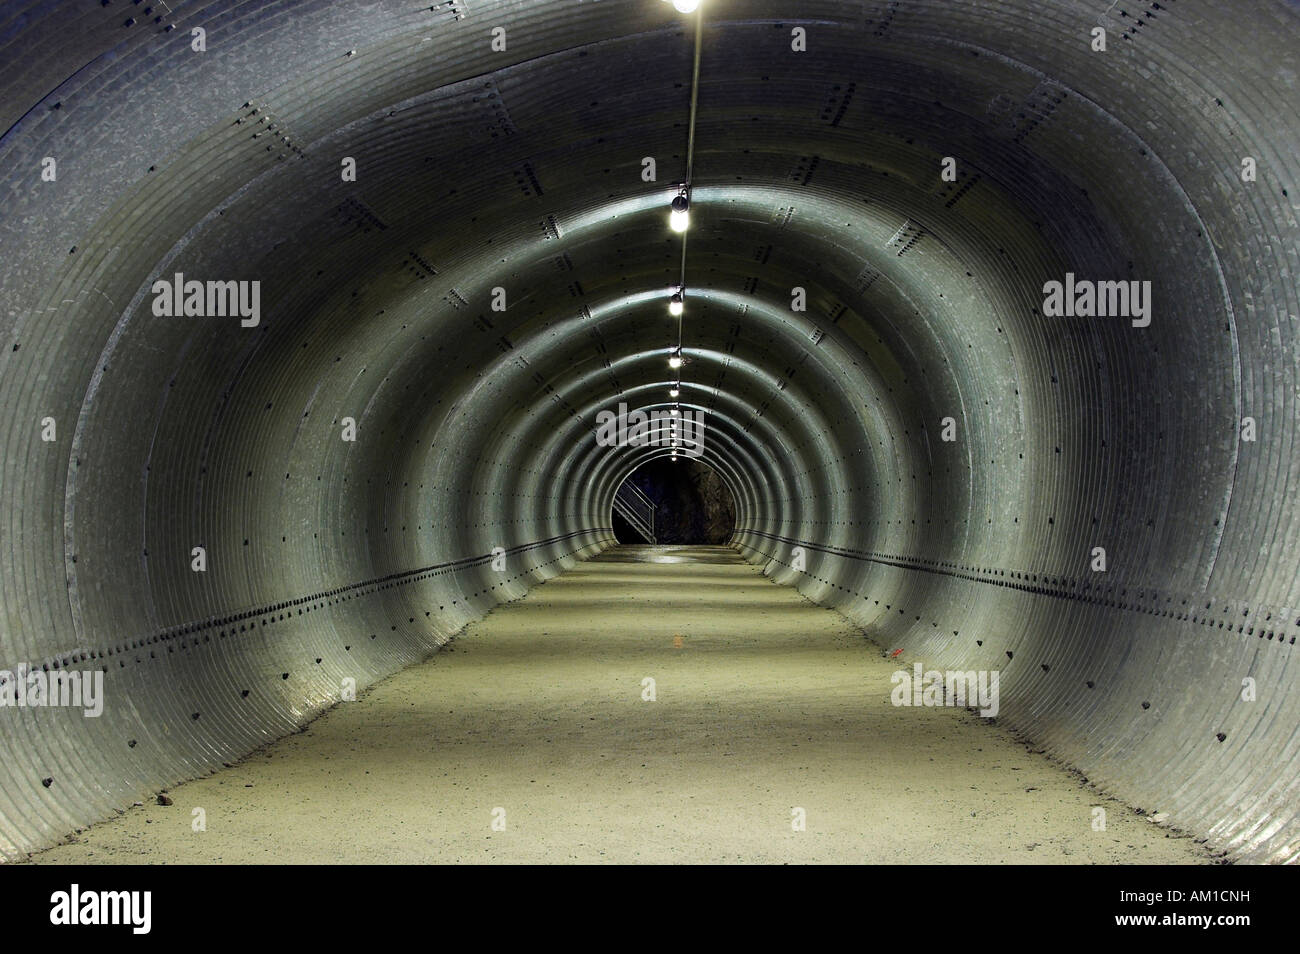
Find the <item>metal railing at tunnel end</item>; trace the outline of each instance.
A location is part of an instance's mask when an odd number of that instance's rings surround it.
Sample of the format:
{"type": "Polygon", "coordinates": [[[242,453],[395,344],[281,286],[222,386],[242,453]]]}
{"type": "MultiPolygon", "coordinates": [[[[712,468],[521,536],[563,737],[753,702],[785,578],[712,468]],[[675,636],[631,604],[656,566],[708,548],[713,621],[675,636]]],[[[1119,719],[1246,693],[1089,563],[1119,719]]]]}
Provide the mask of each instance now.
{"type": "Polygon", "coordinates": [[[655,533],[655,504],[647,495],[628,481],[624,481],[616,493],[612,508],[648,543],[657,544],[655,533]]]}

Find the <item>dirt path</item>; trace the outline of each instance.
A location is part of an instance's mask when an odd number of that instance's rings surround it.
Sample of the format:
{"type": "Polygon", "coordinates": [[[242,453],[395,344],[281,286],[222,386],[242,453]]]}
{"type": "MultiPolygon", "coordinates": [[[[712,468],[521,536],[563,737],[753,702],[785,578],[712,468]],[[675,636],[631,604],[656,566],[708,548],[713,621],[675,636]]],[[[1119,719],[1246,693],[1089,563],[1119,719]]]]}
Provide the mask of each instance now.
{"type": "Polygon", "coordinates": [[[357,702],[340,704],[308,728],[231,768],[173,789],[173,806],[140,806],[32,859],[41,863],[744,862],[1196,863],[1210,860],[1204,850],[1085,788],[1077,779],[963,710],[893,707],[889,676],[898,668],[842,618],[767,580],[727,548],[655,550],[654,562],[626,562],[646,552],[624,548],[555,579],[472,625],[442,653],[381,683],[357,702]],[[1092,805],[1107,810],[1107,831],[1092,831],[1092,805]],[[207,831],[191,831],[192,808],[206,811],[207,831]],[[792,830],[796,807],[806,814],[806,831],[792,830]],[[644,679],[654,679],[655,701],[645,701],[644,679]]]}

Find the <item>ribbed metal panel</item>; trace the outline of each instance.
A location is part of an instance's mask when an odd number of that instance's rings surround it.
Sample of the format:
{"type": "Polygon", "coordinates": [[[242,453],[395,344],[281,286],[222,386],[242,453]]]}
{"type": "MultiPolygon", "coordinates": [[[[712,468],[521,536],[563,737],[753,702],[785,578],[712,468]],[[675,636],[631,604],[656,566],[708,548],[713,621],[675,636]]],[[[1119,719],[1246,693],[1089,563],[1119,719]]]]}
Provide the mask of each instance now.
{"type": "MultiPolygon", "coordinates": [[[[591,435],[598,409],[665,402],[671,332],[663,301],[681,261],[663,219],[685,158],[691,34],[671,5],[653,0],[188,3],[175,12],[57,0],[0,11],[0,288],[0,664],[105,670],[105,713],[0,709],[0,854],[16,858],[163,785],[208,771],[295,727],[338,699],[345,678],[364,685],[431,652],[463,624],[608,544],[612,495],[645,452],[605,453],[591,435]],[[262,324],[152,316],[150,283],[173,275],[262,281],[262,324]],[[207,29],[207,53],[190,50],[191,28],[207,29]],[[342,157],[357,159],[357,182],[340,181],[342,157]],[[206,547],[208,571],[190,570],[192,547],[206,547]],[[644,156],[657,158],[658,182],[640,180],[644,156]],[[45,156],[58,159],[58,181],[40,181],[45,156]],[[508,291],[507,312],[488,305],[495,286],[508,291]],[[490,49],[493,27],[506,29],[507,51],[490,49]],[[57,441],[40,440],[44,417],[56,419],[57,441]]],[[[1300,315],[1296,5],[1176,0],[1119,7],[1062,0],[899,0],[895,2],[706,0],[682,402],[707,413],[706,453],[737,499],[740,551],[885,642],[947,667],[1003,670],[1003,720],[1094,782],[1245,861],[1300,858],[1300,714],[1291,662],[1300,622],[1296,316],[1300,315]],[[1090,279],[1151,279],[1157,310],[1146,330],[1119,319],[1044,319],[1041,286],[1069,271],[1090,279]],[[1090,51],[1090,28],[1109,29],[1109,52],[1090,51]],[[1106,547],[1109,572],[1089,571],[1092,547],[1106,547]],[[939,179],[941,157],[958,158],[958,181],[939,179]],[[791,287],[807,289],[808,312],[790,311],[791,287]],[[1258,441],[1238,440],[1241,417],[1257,420],[1258,441]],[[808,52],[790,50],[792,27],[808,30],[808,52]],[[1258,161],[1258,182],[1241,182],[1242,157],[1258,161]],[[942,418],[957,420],[958,441],[940,440],[942,418]]]]}

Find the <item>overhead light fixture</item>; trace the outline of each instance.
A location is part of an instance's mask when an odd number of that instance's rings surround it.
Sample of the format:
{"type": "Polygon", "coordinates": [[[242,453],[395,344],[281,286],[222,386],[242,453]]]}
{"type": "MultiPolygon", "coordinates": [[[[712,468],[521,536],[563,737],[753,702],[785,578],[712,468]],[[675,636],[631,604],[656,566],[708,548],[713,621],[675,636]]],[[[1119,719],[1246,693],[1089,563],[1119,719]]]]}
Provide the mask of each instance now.
{"type": "Polygon", "coordinates": [[[669,305],[669,313],[673,316],[679,316],[683,314],[684,308],[684,301],[682,292],[680,290],[672,295],[669,305]]]}
{"type": "Polygon", "coordinates": [[[669,359],[669,366],[673,369],[677,369],[681,367],[683,363],[683,360],[679,351],[674,351],[669,359]]]}
{"type": "Polygon", "coordinates": [[[691,13],[696,11],[699,5],[700,0],[673,0],[673,4],[676,10],[682,13],[691,13]]]}
{"type": "Polygon", "coordinates": [[[679,233],[685,232],[689,225],[689,200],[684,189],[672,200],[669,223],[672,230],[679,233]]]}

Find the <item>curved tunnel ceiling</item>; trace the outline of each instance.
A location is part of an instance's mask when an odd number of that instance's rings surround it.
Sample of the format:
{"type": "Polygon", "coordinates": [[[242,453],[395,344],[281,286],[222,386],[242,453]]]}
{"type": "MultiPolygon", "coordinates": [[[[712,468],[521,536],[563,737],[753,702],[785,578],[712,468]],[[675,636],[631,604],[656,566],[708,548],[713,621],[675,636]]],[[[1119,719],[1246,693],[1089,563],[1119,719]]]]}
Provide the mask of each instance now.
{"type": "MultiPolygon", "coordinates": [[[[51,708],[0,722],[8,780],[0,797],[0,851],[15,858],[131,801],[140,789],[201,774],[294,727],[337,699],[342,675],[367,683],[423,656],[472,618],[614,542],[608,511],[615,489],[647,454],[595,446],[598,410],[664,403],[675,328],[664,307],[681,259],[665,210],[684,174],[693,23],[658,0],[184,3],[167,13],[65,1],[5,10],[0,277],[6,295],[0,377],[3,446],[3,667],[104,668],[109,705],[98,720],[51,708]],[[155,317],[151,284],[179,272],[192,279],[260,281],[261,319],[155,317]],[[495,547],[510,556],[506,575],[489,570],[495,547]],[[656,159],[657,182],[642,181],[643,157],[656,159]]],[[[1003,720],[1130,805],[1154,806],[1238,860],[1289,861],[1300,855],[1297,704],[1288,676],[1300,614],[1295,325],[1297,320],[1298,8],[1292,2],[871,0],[706,0],[689,240],[682,404],[707,413],[706,457],[734,490],[741,552],[874,636],[950,667],[1003,670],[1003,720]],[[1065,276],[1152,282],[1152,319],[1043,317],[1043,284],[1065,276]],[[792,311],[792,288],[806,289],[807,311],[792,311]],[[1091,49],[1093,27],[1107,30],[1107,51],[1091,49]]]]}

